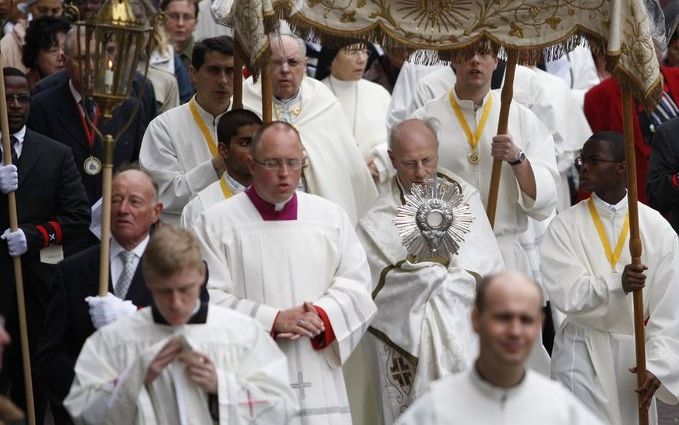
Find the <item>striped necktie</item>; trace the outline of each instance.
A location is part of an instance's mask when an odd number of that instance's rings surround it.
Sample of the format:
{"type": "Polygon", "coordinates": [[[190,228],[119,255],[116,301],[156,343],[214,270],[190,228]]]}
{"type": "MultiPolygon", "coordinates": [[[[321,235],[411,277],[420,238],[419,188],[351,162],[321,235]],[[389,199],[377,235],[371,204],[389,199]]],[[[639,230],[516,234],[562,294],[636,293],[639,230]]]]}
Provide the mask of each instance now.
{"type": "Polygon", "coordinates": [[[124,266],[123,270],[116,283],[114,290],[116,296],[124,300],[127,293],[133,277],[135,272],[134,262],[135,256],[134,252],[123,250],[119,254],[124,266]]]}

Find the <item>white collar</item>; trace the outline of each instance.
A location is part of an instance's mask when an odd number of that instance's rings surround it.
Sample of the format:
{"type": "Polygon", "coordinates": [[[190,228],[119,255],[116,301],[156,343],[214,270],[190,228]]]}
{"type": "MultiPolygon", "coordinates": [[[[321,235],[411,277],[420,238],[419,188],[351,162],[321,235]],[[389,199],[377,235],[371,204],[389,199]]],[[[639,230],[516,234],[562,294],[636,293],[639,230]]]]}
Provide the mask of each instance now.
{"type": "Polygon", "coordinates": [[[457,94],[454,86],[449,92],[452,96],[457,102],[461,109],[475,112],[483,107],[486,103],[492,94],[492,90],[488,90],[488,92],[484,95],[483,100],[481,104],[477,106],[472,100],[464,100],[459,98],[457,94]]]}
{"type": "MultiPolygon", "coordinates": [[[[113,259],[117,257],[120,253],[125,250],[119,243],[113,235],[110,240],[110,258],[113,259]]],[[[141,258],[143,255],[150,238],[150,235],[148,235],[130,252],[133,252],[137,258],[141,258]]]]}
{"type": "Polygon", "coordinates": [[[525,387],[529,372],[528,370],[524,370],[524,375],[519,383],[510,388],[500,387],[493,384],[484,379],[478,372],[476,365],[473,365],[468,373],[470,379],[473,386],[477,388],[483,395],[492,400],[504,400],[509,397],[510,397],[519,392],[525,387]]]}
{"type": "Polygon", "coordinates": [[[284,107],[294,103],[297,103],[297,100],[301,101],[301,85],[300,87],[295,95],[288,99],[278,99],[278,98],[274,96],[273,99],[274,103],[284,106],[284,107]]]}
{"type": "Polygon", "coordinates": [[[191,100],[196,106],[199,113],[203,119],[209,122],[216,122],[227,112],[228,112],[231,106],[232,99],[230,99],[226,109],[221,113],[215,116],[214,116],[209,112],[202,107],[197,100],[197,94],[194,94],[191,100]]]}
{"type": "Polygon", "coordinates": [[[75,87],[72,81],[72,79],[69,79],[69,88],[72,95],[76,103],[76,104],[80,104],[82,99],[82,95],[80,93],[75,87]]]}
{"type": "Polygon", "coordinates": [[[336,78],[331,75],[329,77],[330,84],[333,91],[333,93],[335,89],[349,89],[353,88],[357,86],[359,80],[341,80],[336,78]]]}
{"type": "MultiPolygon", "coordinates": [[[[27,128],[25,124],[20,130],[10,135],[15,137],[16,138],[18,142],[17,141],[18,146],[23,144],[27,128]]],[[[0,140],[2,140],[2,135],[0,132],[0,140]]]]}
{"type": "Polygon", "coordinates": [[[244,191],[248,187],[243,185],[239,182],[229,175],[228,170],[223,174],[223,178],[225,181],[235,193],[239,193],[244,191]]]}
{"type": "Polygon", "coordinates": [[[594,201],[595,206],[599,211],[604,213],[606,217],[610,219],[624,215],[628,208],[628,204],[627,191],[625,195],[617,204],[609,204],[596,195],[596,193],[592,193],[592,198],[594,201]]]}

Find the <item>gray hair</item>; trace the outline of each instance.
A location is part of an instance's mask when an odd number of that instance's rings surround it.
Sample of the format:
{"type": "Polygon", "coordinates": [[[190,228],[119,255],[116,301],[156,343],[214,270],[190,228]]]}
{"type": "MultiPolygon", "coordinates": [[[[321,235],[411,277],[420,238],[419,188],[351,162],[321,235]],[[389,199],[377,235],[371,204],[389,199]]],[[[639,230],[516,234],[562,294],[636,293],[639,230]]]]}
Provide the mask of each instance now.
{"type": "Polygon", "coordinates": [[[410,118],[402,121],[392,127],[391,127],[389,135],[388,146],[389,150],[392,150],[400,133],[401,125],[407,122],[414,121],[418,121],[424,124],[434,137],[438,146],[438,139],[437,134],[440,123],[436,118],[430,117],[425,119],[417,118],[410,118]]]}
{"type": "Polygon", "coordinates": [[[294,34],[289,32],[285,32],[283,33],[274,33],[270,34],[270,42],[273,42],[274,39],[278,40],[278,43],[282,43],[282,37],[288,37],[294,40],[298,46],[298,50],[302,57],[307,57],[307,50],[305,41],[301,38],[294,34]]]}

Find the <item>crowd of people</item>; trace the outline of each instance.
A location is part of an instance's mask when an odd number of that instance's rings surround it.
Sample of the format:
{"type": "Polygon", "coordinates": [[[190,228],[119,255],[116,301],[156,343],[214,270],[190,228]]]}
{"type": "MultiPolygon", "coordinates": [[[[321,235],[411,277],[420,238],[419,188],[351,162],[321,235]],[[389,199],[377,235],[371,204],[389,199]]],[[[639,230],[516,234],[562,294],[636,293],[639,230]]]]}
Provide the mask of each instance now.
{"type": "Polygon", "coordinates": [[[282,29],[270,36],[273,122],[262,122],[262,80],[244,79],[241,109],[233,109],[234,73],[250,74],[234,67],[234,41],[209,15],[209,0],[164,0],[154,5],[167,14],[164,28],[154,28],[155,49],[141,60],[131,95],[108,120],[84,88],[82,38],[63,14],[62,0],[28,0],[13,9],[0,7],[5,35],[1,41],[12,162],[0,166],[0,424],[26,424],[26,385],[32,385],[37,424],[469,424],[637,424],[639,402],[653,424],[679,418],[669,406],[679,403],[679,283],[679,146],[679,69],[674,56],[679,7],[666,8],[667,58],[658,50],[664,94],[656,107],[635,106],[634,125],[639,195],[638,216],[642,247],[641,264],[633,263],[628,248],[630,230],[620,87],[585,45],[557,60],[517,66],[506,135],[497,133],[505,64],[491,44],[479,44],[475,53],[442,65],[419,65],[374,45],[321,46],[282,29]],[[473,219],[457,251],[440,258],[412,255],[393,222],[414,186],[440,180],[459,192],[473,219]],[[102,177],[102,141],[88,123],[119,137],[115,146],[111,206],[108,294],[99,295],[102,177]],[[33,383],[24,382],[13,257],[21,258],[33,383]],[[632,292],[644,292],[646,372],[637,382],[632,292]],[[496,215],[492,226],[486,216],[492,163],[502,162],[496,215]],[[19,229],[9,229],[9,193],[15,193],[19,229]]]}

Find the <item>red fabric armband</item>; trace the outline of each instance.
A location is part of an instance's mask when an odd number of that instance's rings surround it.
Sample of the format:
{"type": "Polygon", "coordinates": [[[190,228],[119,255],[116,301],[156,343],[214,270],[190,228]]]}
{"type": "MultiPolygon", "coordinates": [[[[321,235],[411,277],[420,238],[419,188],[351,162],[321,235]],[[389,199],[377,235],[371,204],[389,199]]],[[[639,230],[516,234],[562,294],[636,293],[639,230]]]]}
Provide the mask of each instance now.
{"type": "Polygon", "coordinates": [[[672,185],[676,188],[679,189],[679,173],[677,173],[672,175],[671,180],[672,185]]]}
{"type": "Polygon", "coordinates": [[[319,350],[324,348],[330,345],[335,339],[335,335],[328,317],[325,311],[321,308],[317,306],[313,306],[323,323],[325,328],[325,331],[310,341],[314,350],[319,350]]]}
{"type": "Polygon", "coordinates": [[[56,242],[57,244],[61,244],[63,239],[63,232],[61,226],[56,220],[52,220],[47,223],[50,224],[54,230],[56,235],[56,242]]]}
{"type": "Polygon", "coordinates": [[[47,231],[44,226],[40,225],[36,225],[36,228],[40,233],[43,238],[43,247],[45,247],[49,246],[49,236],[47,231]]]}

